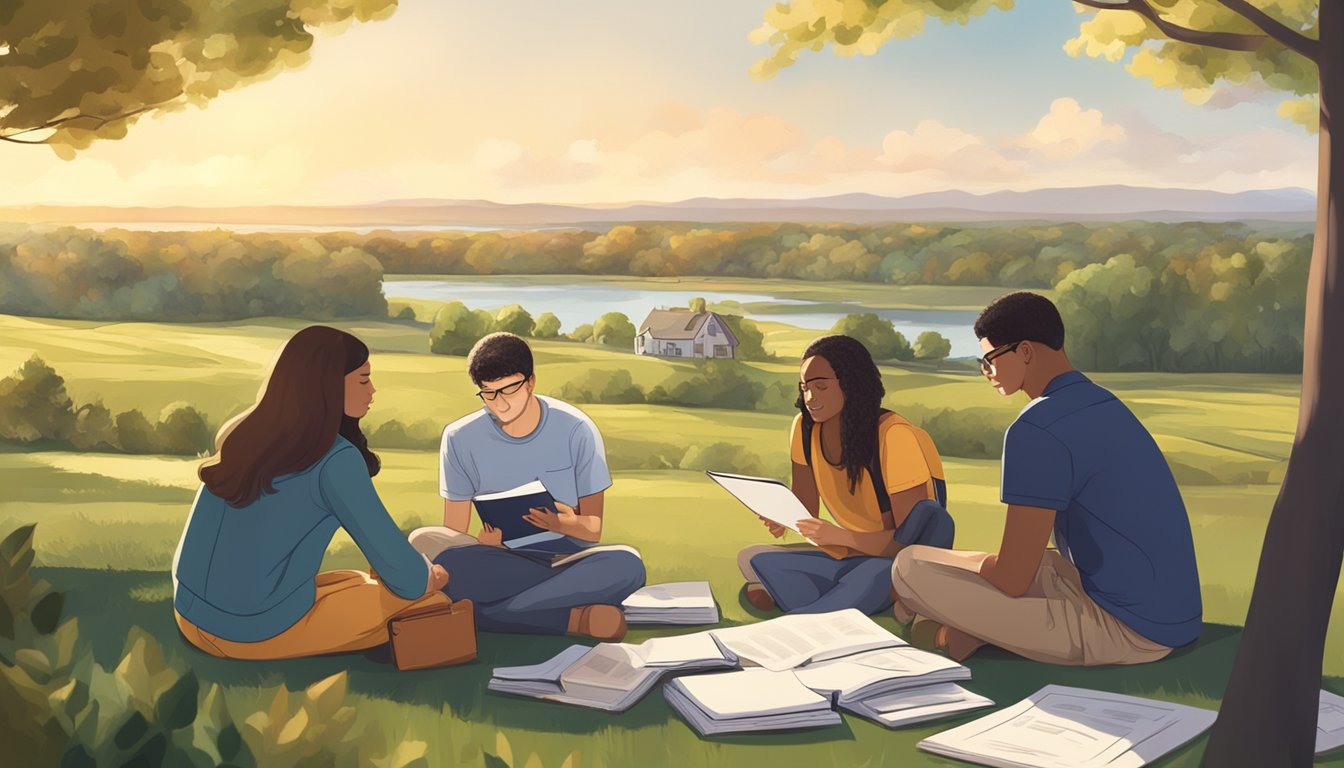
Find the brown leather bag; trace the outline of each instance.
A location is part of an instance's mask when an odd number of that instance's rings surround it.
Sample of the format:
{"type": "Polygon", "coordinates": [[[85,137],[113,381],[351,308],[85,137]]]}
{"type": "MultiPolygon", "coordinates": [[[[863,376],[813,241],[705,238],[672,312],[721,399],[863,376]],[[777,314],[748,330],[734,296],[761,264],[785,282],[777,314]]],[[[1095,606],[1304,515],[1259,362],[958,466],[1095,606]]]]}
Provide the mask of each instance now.
{"type": "Polygon", "coordinates": [[[401,670],[423,669],[464,663],[474,660],[477,655],[477,643],[473,604],[469,599],[463,599],[447,605],[434,605],[397,615],[389,621],[388,626],[394,663],[401,670]]]}

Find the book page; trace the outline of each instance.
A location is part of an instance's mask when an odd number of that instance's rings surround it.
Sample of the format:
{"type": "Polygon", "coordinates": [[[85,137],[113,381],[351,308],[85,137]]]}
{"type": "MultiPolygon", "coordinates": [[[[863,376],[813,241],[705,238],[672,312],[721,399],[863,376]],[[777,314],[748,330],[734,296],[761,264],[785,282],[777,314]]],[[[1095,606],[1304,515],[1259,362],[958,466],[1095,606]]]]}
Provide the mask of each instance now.
{"type": "Polygon", "coordinates": [[[696,661],[716,660],[725,658],[722,651],[709,632],[699,632],[691,634],[650,639],[637,646],[641,660],[638,666],[668,666],[696,661]]]}
{"type": "Polygon", "coordinates": [[[830,708],[829,700],[806,688],[790,672],[773,672],[763,669],[749,669],[731,672],[680,677],[673,681],[687,697],[715,719],[754,716],[765,714],[794,712],[830,708]]]}
{"type": "Polygon", "coordinates": [[[680,582],[650,585],[638,590],[621,602],[624,608],[682,608],[714,607],[714,600],[709,583],[704,581],[696,582],[680,582]]]}
{"type": "Polygon", "coordinates": [[[643,663],[634,646],[623,644],[603,643],[596,646],[561,674],[560,679],[562,686],[576,685],[627,691],[633,690],[645,676],[654,672],[643,670],[643,663]]]}
{"type": "Polygon", "coordinates": [[[876,651],[808,665],[796,670],[795,674],[802,683],[813,690],[835,692],[845,696],[877,682],[919,677],[941,671],[964,669],[962,665],[944,657],[910,648],[901,648],[876,651]]]}
{"type": "Polygon", "coordinates": [[[709,631],[729,650],[739,657],[774,671],[790,670],[808,660],[828,658],[876,648],[906,645],[903,640],[881,627],[855,608],[830,613],[789,615],[749,625],[709,631]]]}
{"type": "Polygon", "coordinates": [[[789,488],[778,481],[766,478],[757,478],[710,471],[707,475],[759,516],[777,523],[797,532],[797,522],[813,518],[789,488]]]}

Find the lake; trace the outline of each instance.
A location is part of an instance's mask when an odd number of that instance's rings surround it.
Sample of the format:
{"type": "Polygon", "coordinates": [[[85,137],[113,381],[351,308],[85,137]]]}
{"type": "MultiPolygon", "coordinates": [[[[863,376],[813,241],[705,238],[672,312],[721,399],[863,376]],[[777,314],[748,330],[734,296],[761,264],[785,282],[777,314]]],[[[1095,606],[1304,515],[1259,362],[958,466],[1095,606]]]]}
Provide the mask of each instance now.
{"type": "Polygon", "coordinates": [[[811,330],[828,331],[843,315],[870,311],[888,319],[912,344],[922,331],[936,330],[951,341],[953,357],[977,356],[981,351],[971,328],[978,312],[963,310],[894,309],[871,309],[855,302],[840,305],[776,297],[761,293],[719,292],[696,289],[673,289],[583,284],[555,285],[514,282],[458,281],[450,279],[385,280],[384,293],[390,299],[398,298],[443,301],[460,301],[474,309],[496,310],[510,304],[520,304],[534,316],[547,312],[555,314],[565,331],[594,320],[605,312],[622,312],[638,326],[650,310],[659,307],[684,307],[693,297],[701,297],[711,304],[733,302],[744,305],[743,315],[754,320],[784,323],[811,330]],[[753,312],[750,305],[775,304],[773,312],[753,312]]]}

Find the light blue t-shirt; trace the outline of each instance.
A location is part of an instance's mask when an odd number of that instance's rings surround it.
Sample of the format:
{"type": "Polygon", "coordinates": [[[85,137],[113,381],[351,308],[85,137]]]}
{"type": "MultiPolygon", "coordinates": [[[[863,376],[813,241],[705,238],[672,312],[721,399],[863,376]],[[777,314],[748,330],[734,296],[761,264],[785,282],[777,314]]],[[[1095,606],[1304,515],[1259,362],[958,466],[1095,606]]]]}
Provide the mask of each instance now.
{"type": "Polygon", "coordinates": [[[1085,592],[1104,609],[1146,638],[1173,648],[1195,641],[1201,629],[1202,611],[1199,579],[1189,520],[1179,491],[1166,460],[1148,431],[1122,402],[1075,370],[1051,379],[1041,397],[1031,402],[1007,431],[1004,441],[1001,496],[1004,503],[1057,510],[1053,531],[1057,547],[1077,566],[1085,592]]]}
{"type": "Polygon", "coordinates": [[[600,433],[591,419],[573,405],[538,394],[541,413],[539,424],[529,435],[517,438],[507,435],[485,407],[448,425],[443,432],[440,455],[440,494],[449,501],[467,501],[481,495],[504,492],[538,480],[556,500],[577,508],[579,498],[604,491],[612,482],[600,433]]]}

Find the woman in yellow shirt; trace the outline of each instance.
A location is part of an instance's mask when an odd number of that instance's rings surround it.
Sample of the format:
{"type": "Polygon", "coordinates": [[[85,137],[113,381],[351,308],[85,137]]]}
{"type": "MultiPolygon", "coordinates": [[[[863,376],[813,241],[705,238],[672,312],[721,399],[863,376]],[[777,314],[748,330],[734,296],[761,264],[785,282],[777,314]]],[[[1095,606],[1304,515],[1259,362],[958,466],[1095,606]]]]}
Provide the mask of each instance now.
{"type": "MultiPolygon", "coordinates": [[[[879,372],[866,348],[852,336],[832,335],[817,339],[806,349],[800,371],[798,415],[791,430],[792,491],[815,519],[800,522],[799,531],[817,545],[796,549],[764,544],[746,548],[739,556],[739,565],[747,581],[747,600],[762,610],[780,609],[788,613],[816,613],[855,608],[872,615],[892,606],[891,562],[900,548],[915,544],[951,548],[955,526],[946,509],[946,481],[939,455],[928,433],[880,405],[885,392],[879,372]],[[820,519],[818,511],[823,500],[836,524],[820,519]]],[[[783,535],[784,527],[764,521],[775,538],[783,535]]]]}

